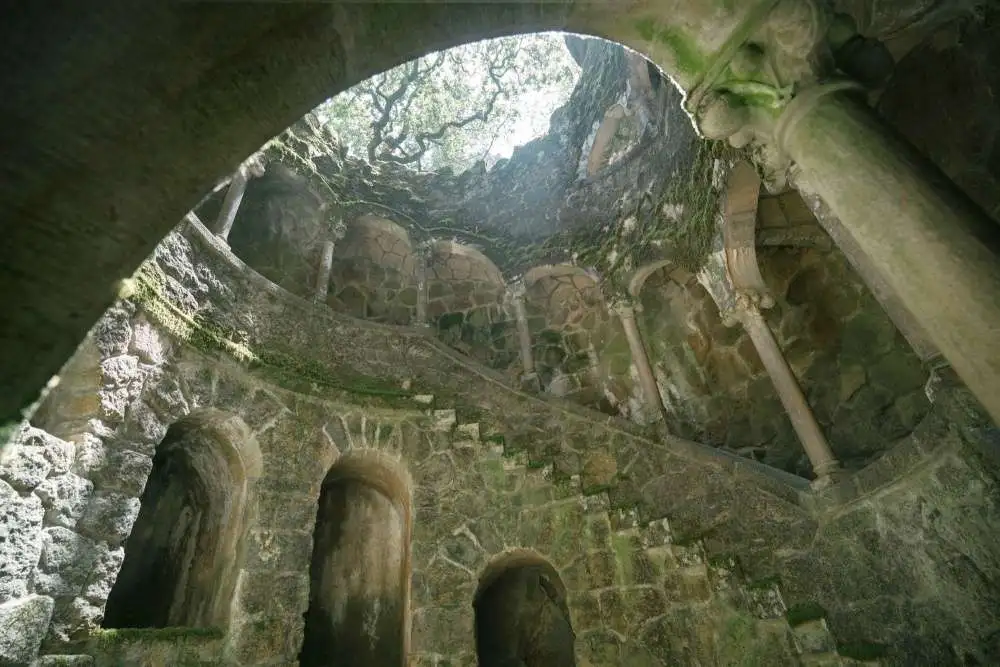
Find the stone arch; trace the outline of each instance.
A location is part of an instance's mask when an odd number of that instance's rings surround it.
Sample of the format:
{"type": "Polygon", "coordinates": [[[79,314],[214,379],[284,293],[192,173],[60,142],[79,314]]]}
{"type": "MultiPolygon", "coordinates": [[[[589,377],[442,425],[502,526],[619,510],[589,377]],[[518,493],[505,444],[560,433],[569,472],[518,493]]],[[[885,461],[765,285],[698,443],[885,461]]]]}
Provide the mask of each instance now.
{"type": "Polygon", "coordinates": [[[515,549],[503,553],[493,559],[483,571],[473,600],[477,656],[480,667],[499,667],[515,663],[531,667],[575,667],[574,633],[567,603],[567,592],[559,573],[544,557],[529,549],[515,549]]]}
{"type": "Polygon", "coordinates": [[[237,416],[208,407],[191,413],[173,424],[157,448],[150,476],[142,495],[140,512],[125,545],[125,559],[107,602],[103,627],[227,627],[253,505],[253,486],[263,470],[260,449],[248,426],[237,416]]]}
{"type": "Polygon", "coordinates": [[[630,360],[627,343],[619,324],[609,313],[598,277],[577,266],[568,263],[535,267],[524,275],[525,302],[533,344],[535,367],[542,385],[548,392],[562,396],[570,396],[582,403],[616,414],[618,405],[629,394],[626,385],[630,360]]]}
{"type": "Polygon", "coordinates": [[[407,231],[395,222],[375,215],[363,215],[350,224],[344,237],[335,247],[327,302],[333,309],[362,318],[393,324],[409,324],[414,321],[417,303],[417,290],[416,257],[407,231]]]}
{"type": "Polygon", "coordinates": [[[505,368],[516,360],[515,326],[504,306],[506,287],[502,273],[488,257],[473,247],[452,241],[436,241],[428,247],[427,273],[428,319],[444,342],[494,368],[505,368]]]}
{"type": "Polygon", "coordinates": [[[409,598],[412,483],[408,472],[396,458],[377,450],[352,450],[339,458],[330,469],[323,482],[319,498],[310,571],[309,606],[305,616],[305,636],[299,659],[303,667],[317,667],[331,664],[331,656],[336,656],[337,665],[354,666],[381,665],[402,667],[405,663],[409,642],[409,598]]]}

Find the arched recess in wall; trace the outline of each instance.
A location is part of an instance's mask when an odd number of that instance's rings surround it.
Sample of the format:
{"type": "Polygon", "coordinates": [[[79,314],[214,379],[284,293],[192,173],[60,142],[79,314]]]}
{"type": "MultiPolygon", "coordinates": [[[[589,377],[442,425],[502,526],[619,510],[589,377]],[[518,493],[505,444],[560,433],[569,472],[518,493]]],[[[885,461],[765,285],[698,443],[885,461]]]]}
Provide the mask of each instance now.
{"type": "Polygon", "coordinates": [[[305,619],[305,638],[299,658],[302,667],[368,667],[373,666],[402,667],[405,663],[409,640],[409,603],[411,504],[412,487],[409,475],[400,462],[381,452],[360,450],[346,453],[331,467],[323,482],[319,500],[310,573],[310,597],[305,619]]]}
{"type": "Polygon", "coordinates": [[[361,318],[392,324],[404,325],[414,322],[417,303],[416,259],[408,233],[399,225],[385,218],[364,214],[349,225],[345,237],[335,245],[327,302],[333,309],[361,318]]]}
{"type": "Polygon", "coordinates": [[[661,260],[642,267],[635,272],[629,289],[642,306],[637,316],[665,408],[671,420],[670,430],[678,435],[749,455],[763,454],[756,449],[778,437],[788,447],[782,449],[798,457],[794,432],[774,425],[782,423],[782,409],[749,338],[740,327],[725,327],[711,295],[692,274],[669,260],[661,260]],[[757,411],[749,410],[750,399],[760,404],[757,411]]]}
{"type": "Polygon", "coordinates": [[[241,418],[215,409],[202,409],[173,424],[155,452],[152,471],[142,496],[140,512],[125,545],[125,559],[108,599],[103,625],[108,628],[141,627],[227,627],[251,512],[254,481],[261,475],[262,461],[258,444],[241,418]]]}
{"type": "Polygon", "coordinates": [[[533,551],[518,549],[500,555],[484,569],[474,599],[476,647],[479,667],[505,667],[509,665],[522,665],[526,667],[575,667],[574,633],[567,603],[566,589],[559,574],[548,561],[533,551]]]}
{"type": "Polygon", "coordinates": [[[513,320],[504,309],[505,282],[500,271],[492,261],[477,249],[451,241],[439,241],[431,244],[427,267],[428,317],[442,341],[494,368],[506,368],[517,359],[516,332],[513,320]]]}
{"type": "Polygon", "coordinates": [[[524,275],[526,309],[532,336],[535,365],[543,388],[550,394],[571,397],[578,402],[618,415],[618,407],[629,395],[629,371],[631,360],[628,345],[620,325],[609,313],[597,279],[578,266],[565,264],[534,267],[524,275]]]}

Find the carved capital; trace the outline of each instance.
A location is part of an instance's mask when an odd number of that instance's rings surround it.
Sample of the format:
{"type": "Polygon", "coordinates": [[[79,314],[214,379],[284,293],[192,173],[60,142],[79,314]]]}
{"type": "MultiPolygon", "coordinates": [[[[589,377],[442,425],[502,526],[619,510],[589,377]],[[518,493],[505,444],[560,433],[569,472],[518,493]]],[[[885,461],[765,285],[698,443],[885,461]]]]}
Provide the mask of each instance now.
{"type": "Polygon", "coordinates": [[[726,140],[735,147],[741,148],[753,143],[760,149],[760,156],[766,167],[765,181],[771,190],[785,187],[790,162],[776,139],[780,123],[788,121],[789,113],[801,97],[809,98],[817,88],[823,91],[838,69],[849,76],[859,75],[835,57],[845,43],[857,41],[856,27],[833,13],[828,5],[817,0],[765,0],[748,12],[742,24],[733,32],[724,48],[719,51],[704,76],[688,95],[687,106],[703,135],[711,139],[726,140]]]}

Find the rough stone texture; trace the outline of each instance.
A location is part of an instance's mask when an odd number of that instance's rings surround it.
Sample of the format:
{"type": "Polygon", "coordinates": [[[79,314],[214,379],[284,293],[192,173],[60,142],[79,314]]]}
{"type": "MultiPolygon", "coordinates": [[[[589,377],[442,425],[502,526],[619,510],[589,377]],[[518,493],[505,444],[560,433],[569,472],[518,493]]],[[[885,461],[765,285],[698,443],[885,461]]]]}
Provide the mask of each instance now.
{"type": "MultiPolygon", "coordinates": [[[[843,256],[831,243],[798,196],[793,193],[763,200],[759,210],[758,230],[806,227],[812,232],[772,240],[774,244],[757,248],[761,272],[777,303],[764,314],[837,458],[849,469],[862,468],[911,431],[930,407],[922,389],[928,377],[914,353],[843,256]]],[[[689,274],[665,268],[651,275],[641,291],[644,333],[674,433],[724,448],[800,475],[811,476],[809,463],[749,337],[740,326],[725,328],[710,294],[689,274]]]]}
{"type": "Polygon", "coordinates": [[[38,653],[39,646],[46,632],[53,607],[52,599],[44,596],[32,595],[0,604],[0,664],[9,665],[29,665],[38,653]]]}
{"type": "Polygon", "coordinates": [[[22,497],[12,488],[4,482],[0,482],[0,541],[0,601],[4,602],[25,595],[30,589],[30,578],[42,548],[42,541],[40,531],[44,514],[41,501],[35,496],[22,497]]]}
{"type": "Polygon", "coordinates": [[[1000,29],[997,22],[1000,10],[994,3],[985,3],[978,15],[970,12],[930,33],[899,62],[878,103],[878,108],[883,117],[924,153],[976,202],[996,220],[1000,221],[1000,110],[996,94],[1000,83],[997,73],[1000,68],[1000,29]]]}
{"type": "MultiPolygon", "coordinates": [[[[96,544],[97,557],[80,595],[57,598],[43,651],[65,656],[74,641],[99,664],[179,664],[195,660],[249,665],[294,663],[302,646],[314,515],[322,481],[341,453],[374,449],[398,458],[412,478],[410,658],[418,665],[469,664],[474,660],[472,600],[481,575],[510,548],[529,548],[551,563],[566,587],[578,662],[599,667],[616,665],[731,664],[741,655],[768,665],[800,664],[796,635],[781,617],[803,603],[821,604],[841,654],[879,647],[903,665],[911,658],[949,666],[967,654],[985,664],[996,662],[988,634],[996,619],[996,465],[989,424],[956,392],[943,391],[931,412],[900,445],[844,483],[821,494],[810,493],[803,479],[674,436],[652,441],[631,423],[558,400],[520,394],[509,379],[450,349],[427,332],[359,321],[274,288],[198,227],[190,224],[166,240],[135,284],[133,329],[164,339],[154,348],[171,350],[155,370],[134,366],[144,383],[119,424],[105,418],[98,404],[77,444],[77,475],[95,484],[75,537],[69,528],[45,524],[41,500],[0,485],[19,515],[32,515],[25,535],[38,537],[36,554],[21,579],[18,596],[34,593],[43,567],[76,586],[78,566],[61,558],[63,546],[96,544]],[[109,466],[127,451],[150,455],[172,423],[205,407],[239,416],[261,449],[260,476],[251,489],[255,510],[240,561],[228,628],[100,633],[105,593],[115,578],[139,502],[137,484],[111,490],[109,466]],[[86,442],[86,465],[78,465],[86,442]]],[[[863,393],[854,370],[834,383],[838,397],[863,393]]],[[[832,639],[822,636],[808,646],[825,647],[832,639]]]]}

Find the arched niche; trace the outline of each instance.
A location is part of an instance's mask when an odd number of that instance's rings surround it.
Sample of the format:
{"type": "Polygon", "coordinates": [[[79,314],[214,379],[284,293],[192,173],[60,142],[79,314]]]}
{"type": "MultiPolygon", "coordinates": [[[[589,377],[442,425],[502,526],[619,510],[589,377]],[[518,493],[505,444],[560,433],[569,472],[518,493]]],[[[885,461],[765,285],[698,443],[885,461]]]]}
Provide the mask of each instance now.
{"type": "Polygon", "coordinates": [[[626,398],[628,391],[626,386],[630,361],[627,342],[619,324],[609,313],[597,278],[578,266],[558,264],[532,268],[524,276],[526,307],[533,344],[535,366],[543,387],[550,393],[562,396],[570,396],[584,404],[617,414],[616,404],[626,398]]]}
{"type": "MultiPolygon", "coordinates": [[[[327,220],[327,205],[304,176],[279,163],[270,163],[262,177],[250,179],[228,238],[230,249],[246,264],[284,289],[301,296],[311,296],[323,244],[332,236],[327,220]]],[[[207,224],[212,225],[227,190],[223,189],[207,201],[199,211],[199,217],[207,224]]]]}
{"type": "Polygon", "coordinates": [[[350,224],[344,238],[335,245],[327,302],[334,309],[361,318],[400,325],[413,323],[417,302],[416,259],[408,233],[399,225],[387,219],[372,215],[363,215],[350,224]]]}
{"type": "Polygon", "coordinates": [[[226,628],[229,624],[232,600],[243,554],[254,481],[261,475],[262,461],[259,448],[247,425],[239,417],[214,409],[206,409],[195,412],[172,425],[155,452],[152,471],[142,496],[140,513],[125,544],[125,559],[108,599],[103,625],[107,628],[143,627],[154,628],[178,626],[226,628]]]}
{"type": "Polygon", "coordinates": [[[484,569],[474,599],[476,647],[479,667],[506,667],[510,665],[529,667],[575,667],[574,633],[567,603],[566,589],[559,574],[548,561],[533,551],[518,549],[500,555],[484,569]]]}
{"type": "Polygon", "coordinates": [[[515,324],[503,306],[506,288],[502,274],[495,264],[479,250],[453,241],[437,241],[430,246],[427,267],[428,317],[442,341],[494,368],[505,368],[515,361],[517,354],[515,324]]]}
{"type": "Polygon", "coordinates": [[[651,365],[658,382],[663,403],[670,420],[671,431],[683,437],[748,453],[778,437],[790,445],[795,444],[794,433],[783,428],[780,434],[771,427],[782,419],[782,408],[764,372],[752,343],[740,327],[725,327],[713,297],[691,273],[669,260],[665,259],[640,267],[633,276],[629,289],[642,306],[638,314],[651,365]],[[755,413],[748,407],[751,397],[762,402],[755,413]]]}
{"type": "Polygon", "coordinates": [[[405,664],[408,642],[411,512],[411,483],[409,475],[398,461],[381,452],[360,450],[345,454],[331,467],[322,484],[318,507],[310,572],[310,597],[305,619],[305,638],[299,658],[302,667],[368,667],[372,666],[401,667],[405,664]]]}

